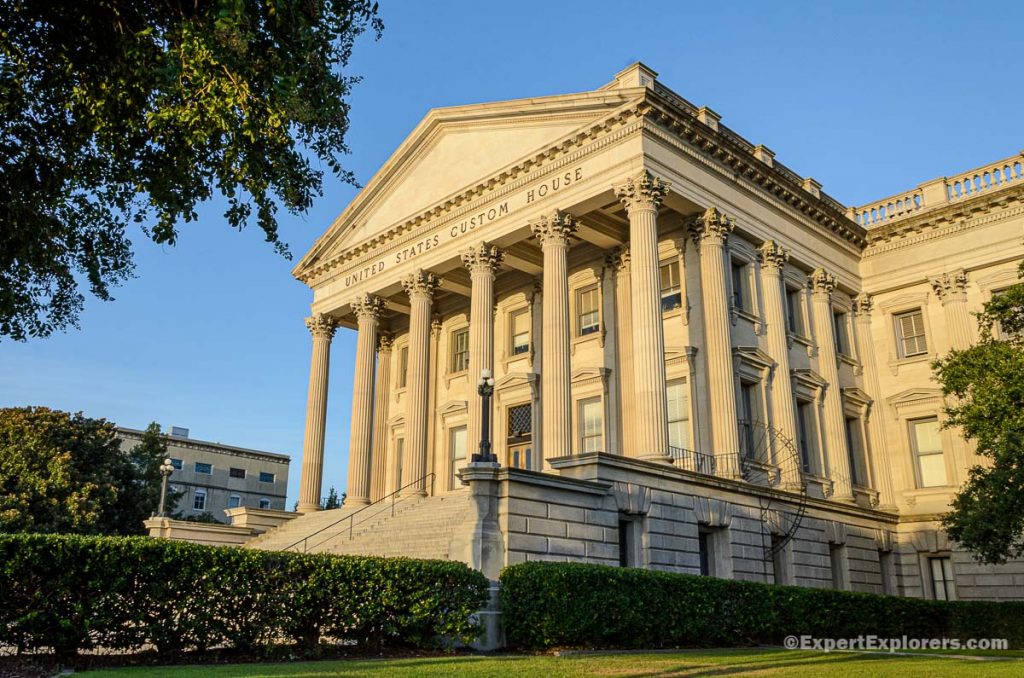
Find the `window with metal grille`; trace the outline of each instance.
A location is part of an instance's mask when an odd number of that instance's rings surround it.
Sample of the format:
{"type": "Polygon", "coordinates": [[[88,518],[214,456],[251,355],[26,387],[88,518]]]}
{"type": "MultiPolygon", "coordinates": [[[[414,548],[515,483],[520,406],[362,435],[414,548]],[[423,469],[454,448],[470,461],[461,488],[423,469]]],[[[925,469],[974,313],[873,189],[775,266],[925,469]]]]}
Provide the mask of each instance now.
{"type": "Polygon", "coordinates": [[[899,314],[894,316],[899,352],[899,357],[904,358],[925,354],[928,352],[923,320],[923,313],[921,309],[899,314]]]}
{"type": "Polygon", "coordinates": [[[510,341],[512,355],[520,355],[529,352],[530,348],[530,314],[528,308],[513,312],[510,316],[510,328],[511,332],[510,341]]]}
{"type": "Polygon", "coordinates": [[[229,470],[229,477],[233,478],[244,479],[246,476],[246,469],[231,467],[229,470]]]}
{"type": "Polygon", "coordinates": [[[689,425],[689,398],[686,379],[671,381],[667,386],[667,399],[669,446],[678,449],[691,449],[689,425]]]}
{"type": "Polygon", "coordinates": [[[599,331],[600,325],[600,320],[598,290],[596,285],[579,291],[577,296],[578,336],[585,336],[599,331]]]}
{"type": "Polygon", "coordinates": [[[508,454],[508,465],[515,468],[521,468],[531,470],[535,467],[532,451],[532,405],[528,403],[522,405],[512,406],[507,409],[508,427],[508,432],[506,441],[508,454]]]}
{"type": "Polygon", "coordinates": [[[455,373],[467,370],[469,365],[469,329],[463,329],[453,332],[452,337],[451,362],[451,371],[455,373]]]}
{"type": "Polygon", "coordinates": [[[600,397],[580,401],[579,408],[580,452],[593,452],[602,450],[603,428],[603,410],[600,397]]]}
{"type": "Polygon", "coordinates": [[[946,468],[941,439],[939,422],[936,417],[913,420],[909,421],[911,448],[914,456],[918,487],[923,488],[944,486],[948,484],[946,468]]]}
{"type": "Polygon", "coordinates": [[[682,304],[680,278],[678,262],[668,262],[660,265],[660,280],[661,308],[663,312],[670,311],[681,307],[682,304]]]}

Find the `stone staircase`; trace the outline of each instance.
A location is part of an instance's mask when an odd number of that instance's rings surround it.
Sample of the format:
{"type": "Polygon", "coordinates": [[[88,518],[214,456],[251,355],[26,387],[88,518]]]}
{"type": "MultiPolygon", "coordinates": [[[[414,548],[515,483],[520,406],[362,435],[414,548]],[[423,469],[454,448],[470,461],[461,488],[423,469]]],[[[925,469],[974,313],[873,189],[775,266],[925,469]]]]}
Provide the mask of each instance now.
{"type": "MultiPolygon", "coordinates": [[[[282,550],[307,537],[306,546],[309,552],[322,552],[357,555],[396,556],[448,560],[450,545],[470,516],[470,492],[458,492],[432,497],[402,499],[395,505],[393,516],[391,505],[387,502],[365,509],[355,517],[350,539],[349,520],[344,520],[358,509],[344,508],[304,515],[289,522],[246,543],[246,547],[267,550],[282,550]]],[[[304,545],[300,544],[290,550],[302,552],[304,545]]]]}

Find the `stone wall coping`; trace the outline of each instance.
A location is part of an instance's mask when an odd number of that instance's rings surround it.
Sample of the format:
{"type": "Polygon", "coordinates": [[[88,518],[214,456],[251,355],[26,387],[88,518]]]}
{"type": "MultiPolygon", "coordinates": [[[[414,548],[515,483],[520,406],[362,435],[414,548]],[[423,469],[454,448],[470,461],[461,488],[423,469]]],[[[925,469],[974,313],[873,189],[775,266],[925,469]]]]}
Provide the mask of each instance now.
{"type": "Polygon", "coordinates": [[[506,467],[502,467],[498,475],[498,481],[512,481],[539,486],[602,496],[610,493],[612,486],[612,482],[585,480],[561,476],[555,476],[548,473],[544,473],[522,469],[506,467]]]}

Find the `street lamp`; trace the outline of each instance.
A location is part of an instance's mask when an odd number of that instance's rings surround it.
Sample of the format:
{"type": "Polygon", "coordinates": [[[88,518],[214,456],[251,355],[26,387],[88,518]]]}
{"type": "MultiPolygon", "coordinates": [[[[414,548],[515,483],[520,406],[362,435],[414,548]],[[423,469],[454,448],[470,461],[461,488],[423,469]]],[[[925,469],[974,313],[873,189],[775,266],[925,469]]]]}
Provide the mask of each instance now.
{"type": "Polygon", "coordinates": [[[490,399],[493,394],[495,382],[489,369],[482,369],[480,378],[477,383],[477,390],[482,399],[481,438],[479,445],[479,452],[471,456],[473,462],[498,463],[497,457],[491,453],[490,430],[490,399]]]}
{"type": "Polygon", "coordinates": [[[168,480],[174,469],[171,459],[167,458],[163,462],[159,468],[162,478],[162,482],[160,500],[159,504],[158,517],[166,517],[165,507],[168,487],[168,480]]]}

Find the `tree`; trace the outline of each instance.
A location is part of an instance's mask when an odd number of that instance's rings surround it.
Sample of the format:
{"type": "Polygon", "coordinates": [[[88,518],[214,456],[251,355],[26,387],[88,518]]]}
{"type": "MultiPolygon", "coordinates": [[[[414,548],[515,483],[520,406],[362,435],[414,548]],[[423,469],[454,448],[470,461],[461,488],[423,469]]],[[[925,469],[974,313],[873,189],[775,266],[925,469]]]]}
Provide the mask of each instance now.
{"type": "Polygon", "coordinates": [[[125,2],[106,0],[0,0],[0,335],[20,340],[75,326],[84,302],[79,280],[99,299],[111,299],[110,290],[133,274],[132,252],[126,229],[135,223],[156,243],[174,244],[180,222],[195,221],[197,205],[219,194],[227,200],[226,218],[238,230],[254,220],[278,253],[291,257],[278,236],[277,209],[302,214],[322,192],[323,164],[344,181],[355,183],[353,175],[341,166],[336,156],[346,152],[350,87],[359,79],[343,75],[357,37],[370,27],[379,37],[383,28],[373,0],[221,0],[125,2]]]}
{"type": "Polygon", "coordinates": [[[101,419],[92,419],[42,407],[0,408],[0,531],[99,534],[132,534],[142,532],[142,522],[153,510],[144,503],[153,499],[147,449],[124,452],[114,424],[101,419]],[[146,469],[136,465],[136,461],[145,463],[146,469]]]}
{"type": "MultiPolygon", "coordinates": [[[[143,433],[139,443],[130,450],[129,458],[137,470],[138,476],[135,483],[138,503],[143,510],[148,511],[147,516],[156,515],[159,508],[163,477],[160,472],[160,466],[167,457],[167,442],[161,431],[160,425],[156,422],[152,422],[143,433]]],[[[175,508],[184,493],[168,486],[165,511],[169,514],[174,513],[175,508]]]]}
{"type": "Polygon", "coordinates": [[[340,508],[343,506],[345,497],[344,493],[340,499],[335,488],[333,486],[329,488],[327,496],[321,502],[321,508],[324,510],[330,510],[340,508]]]}
{"type": "MultiPolygon", "coordinates": [[[[964,351],[955,350],[933,364],[937,378],[947,398],[946,427],[958,427],[966,439],[975,441],[978,453],[987,463],[970,468],[968,480],[956,495],[950,512],[944,516],[942,522],[950,537],[972,552],[983,563],[1003,563],[1009,558],[1024,556],[1024,283],[1019,283],[994,296],[977,316],[981,340],[964,351]]],[[[1024,278],[1023,262],[1019,270],[1020,277],[1024,278]]]]}

